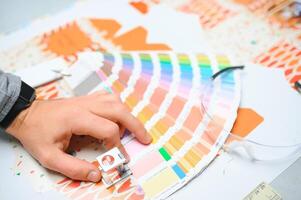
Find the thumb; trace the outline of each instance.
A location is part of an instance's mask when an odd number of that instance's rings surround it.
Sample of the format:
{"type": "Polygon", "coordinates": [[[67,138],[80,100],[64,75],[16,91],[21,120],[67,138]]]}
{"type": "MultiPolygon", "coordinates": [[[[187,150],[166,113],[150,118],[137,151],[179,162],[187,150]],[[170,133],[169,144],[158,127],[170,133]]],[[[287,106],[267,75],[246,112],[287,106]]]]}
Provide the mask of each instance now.
{"type": "Polygon", "coordinates": [[[99,182],[101,178],[101,174],[99,169],[91,163],[88,162],[74,157],[58,149],[54,149],[48,157],[49,158],[40,163],[49,169],[59,172],[64,175],[72,179],[77,180],[96,182],[99,182]]]}

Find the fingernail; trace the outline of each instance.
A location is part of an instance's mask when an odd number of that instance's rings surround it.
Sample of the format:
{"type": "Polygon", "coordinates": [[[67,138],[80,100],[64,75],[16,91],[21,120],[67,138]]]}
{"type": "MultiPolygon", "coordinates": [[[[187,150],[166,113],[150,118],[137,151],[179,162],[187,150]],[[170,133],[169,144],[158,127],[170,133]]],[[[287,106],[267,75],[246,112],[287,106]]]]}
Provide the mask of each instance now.
{"type": "Polygon", "coordinates": [[[146,137],[146,142],[148,143],[152,142],[152,138],[147,132],[146,137]]]}
{"type": "Polygon", "coordinates": [[[100,172],[94,171],[95,170],[91,171],[90,171],[87,177],[88,180],[92,182],[98,182],[99,181],[101,177],[100,176],[100,172]]]}

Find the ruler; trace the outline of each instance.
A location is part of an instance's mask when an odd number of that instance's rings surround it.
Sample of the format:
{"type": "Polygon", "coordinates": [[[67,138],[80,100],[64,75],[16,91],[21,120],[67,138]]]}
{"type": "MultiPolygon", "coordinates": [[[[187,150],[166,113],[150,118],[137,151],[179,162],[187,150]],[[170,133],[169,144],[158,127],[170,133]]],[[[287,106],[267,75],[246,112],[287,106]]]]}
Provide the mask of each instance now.
{"type": "Polygon", "coordinates": [[[268,184],[264,182],[262,182],[250,193],[242,200],[283,200],[281,196],[268,184]]]}

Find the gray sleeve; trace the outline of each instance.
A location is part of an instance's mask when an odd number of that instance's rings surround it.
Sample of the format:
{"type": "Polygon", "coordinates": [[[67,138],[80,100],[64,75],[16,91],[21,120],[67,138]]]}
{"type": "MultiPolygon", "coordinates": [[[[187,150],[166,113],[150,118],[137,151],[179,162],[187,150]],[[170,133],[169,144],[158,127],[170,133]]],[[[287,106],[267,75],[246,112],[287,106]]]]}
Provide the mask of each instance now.
{"type": "Polygon", "coordinates": [[[0,70],[0,122],[3,120],[10,110],[16,101],[19,95],[21,86],[21,79],[18,77],[14,75],[6,73],[0,70]]]}

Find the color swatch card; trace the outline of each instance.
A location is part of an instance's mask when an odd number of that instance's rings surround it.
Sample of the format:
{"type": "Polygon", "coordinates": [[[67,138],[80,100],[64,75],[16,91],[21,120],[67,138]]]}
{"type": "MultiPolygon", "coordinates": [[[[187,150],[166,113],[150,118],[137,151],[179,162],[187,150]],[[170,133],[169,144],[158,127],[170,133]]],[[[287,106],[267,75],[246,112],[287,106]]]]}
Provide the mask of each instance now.
{"type": "MultiPolygon", "coordinates": [[[[216,156],[228,133],[236,119],[232,132],[244,138],[250,137],[263,143],[290,144],[297,141],[299,128],[298,118],[300,97],[296,86],[301,80],[301,30],[298,24],[300,20],[295,18],[283,21],[277,13],[268,17],[264,17],[264,12],[279,0],[227,0],[223,1],[189,0],[84,0],[61,12],[38,20],[32,24],[10,35],[3,35],[0,40],[0,51],[1,69],[7,72],[27,72],[35,65],[43,68],[36,72],[35,81],[30,75],[29,80],[39,83],[51,80],[44,70],[60,64],[52,60],[59,59],[65,67],[71,65],[69,72],[73,76],[67,76],[62,80],[49,83],[37,89],[37,98],[43,100],[85,95],[101,89],[116,93],[144,125],[153,139],[153,143],[148,146],[141,145],[129,133],[121,140],[132,159],[129,165],[133,174],[131,178],[127,178],[108,189],[102,182],[94,183],[73,180],[45,169],[14,139],[4,140],[0,138],[0,151],[5,152],[0,160],[1,169],[0,174],[7,188],[19,188],[17,193],[12,190],[1,190],[0,199],[19,199],[26,195],[30,198],[57,199],[48,194],[62,195],[62,199],[149,199],[166,197],[189,182],[192,178],[201,173],[216,156]],[[235,64],[231,58],[211,54],[211,49],[235,57],[235,61],[245,64],[246,68],[243,73],[243,85],[239,80],[239,71],[229,71],[220,75],[213,83],[210,77],[219,70],[235,64]],[[240,85],[244,86],[237,118],[236,113],[240,98],[240,85]],[[194,54],[182,52],[203,52],[194,54]]],[[[175,199],[195,199],[195,194],[200,199],[241,199],[260,182],[273,179],[292,163],[288,162],[269,166],[232,160],[230,168],[228,154],[221,153],[214,163],[210,164],[206,173],[175,195],[175,199]],[[240,183],[244,175],[248,182],[240,183]],[[229,167],[224,171],[226,163],[229,167]]],[[[73,156],[92,162],[104,152],[97,140],[86,137],[74,137],[70,144],[73,156]]],[[[56,78],[59,70],[50,74],[56,78]]]]}
{"type": "MultiPolygon", "coordinates": [[[[240,98],[240,81],[238,71],[231,71],[224,74],[212,84],[212,74],[232,65],[227,57],[222,55],[218,56],[213,55],[164,52],[127,52],[121,53],[115,52],[111,53],[107,52],[102,54],[98,53],[97,61],[102,60],[97,71],[99,78],[99,83],[96,87],[86,84],[90,78],[81,81],[85,87],[79,86],[85,91],[93,91],[104,88],[120,96],[123,102],[129,107],[132,112],[143,124],[153,139],[152,144],[146,146],[139,143],[130,133],[125,136],[122,141],[131,159],[129,166],[133,173],[132,179],[136,189],[129,194],[127,199],[143,199],[164,198],[170,195],[185,185],[194,177],[199,174],[213,161],[228,135],[226,130],[230,130],[235,120],[240,98]]],[[[95,57],[96,53],[91,53],[91,58],[95,57]]],[[[82,59],[81,66],[85,63],[82,59]]]]}

